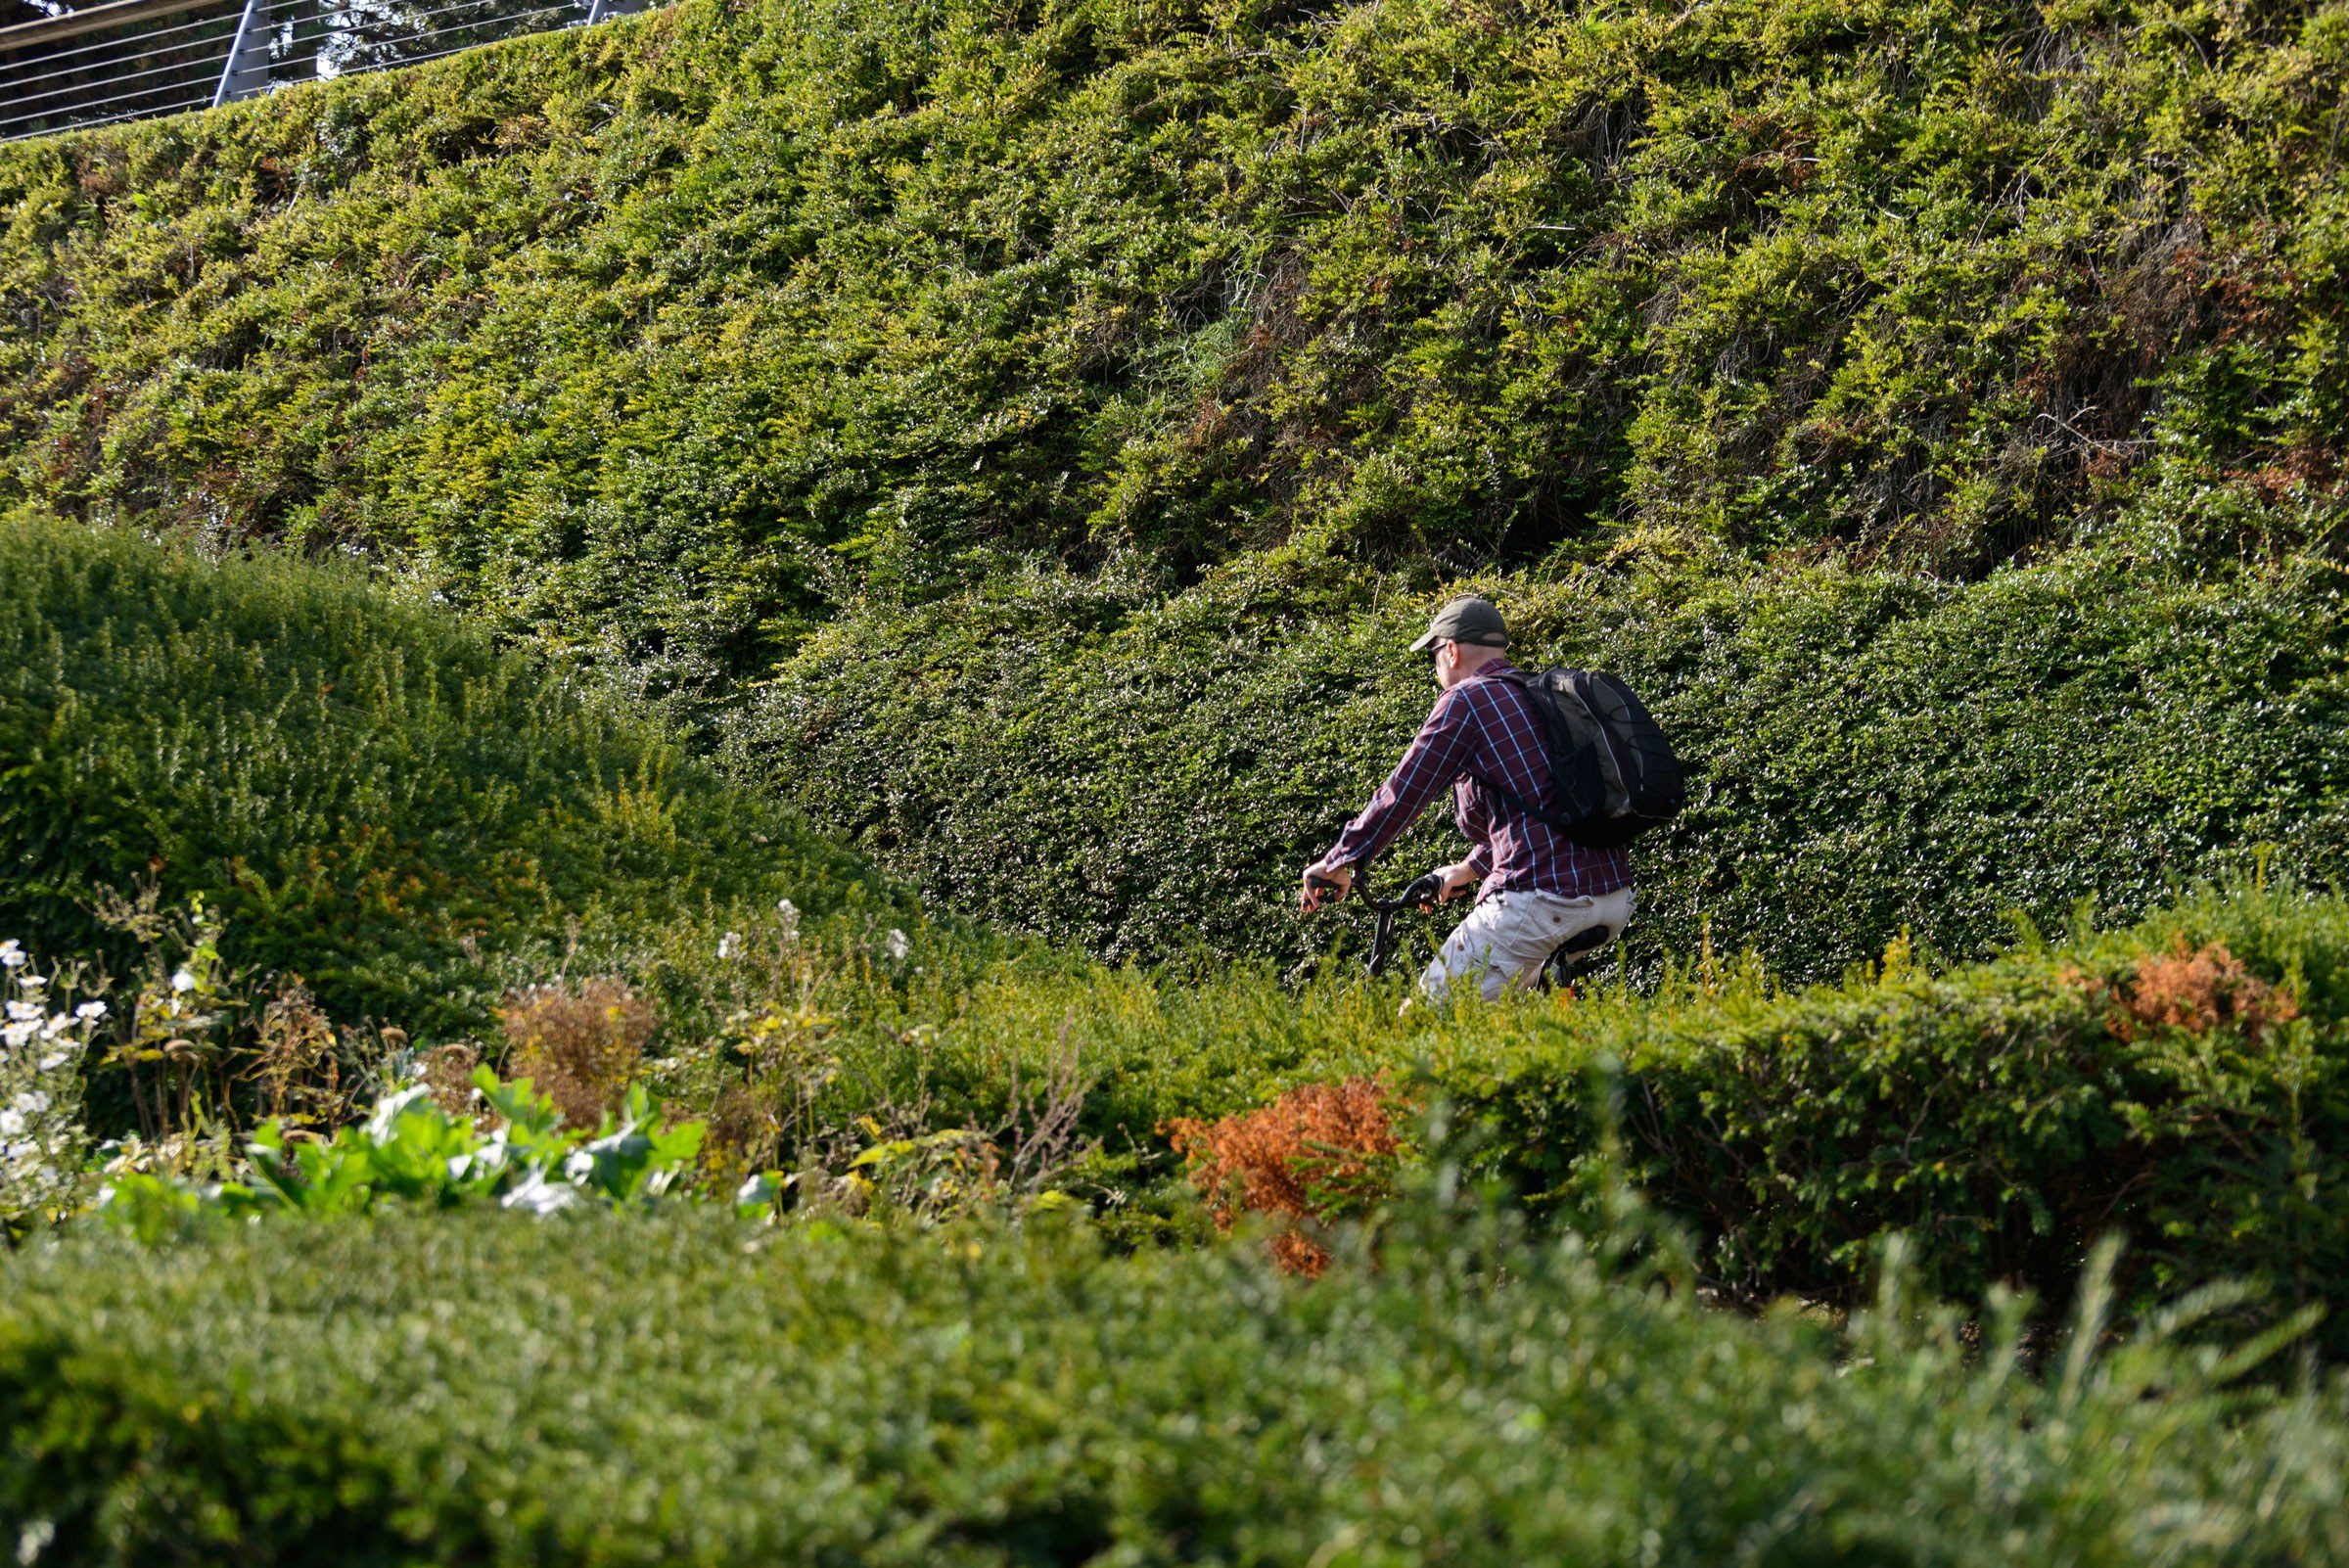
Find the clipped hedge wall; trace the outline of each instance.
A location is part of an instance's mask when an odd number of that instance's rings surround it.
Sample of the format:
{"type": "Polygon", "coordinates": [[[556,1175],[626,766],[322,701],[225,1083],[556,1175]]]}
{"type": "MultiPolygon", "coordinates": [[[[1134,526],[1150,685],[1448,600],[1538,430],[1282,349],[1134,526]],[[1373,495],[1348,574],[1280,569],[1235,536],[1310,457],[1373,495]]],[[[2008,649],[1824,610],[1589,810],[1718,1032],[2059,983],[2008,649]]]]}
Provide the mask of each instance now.
{"type": "Polygon", "coordinates": [[[501,954],[560,946],[574,922],[598,931],[670,918],[713,901],[791,896],[814,913],[887,895],[864,867],[785,809],[724,783],[626,704],[493,649],[441,609],[388,594],[353,575],[267,557],[211,561],[116,532],[20,514],[0,527],[0,931],[45,956],[121,954],[125,938],[98,927],[86,905],[102,889],[127,893],[152,880],[172,902],[198,893],[228,918],[233,961],[299,974],[339,1021],[380,1017],[417,1032],[460,1032],[483,1024],[501,954]]]}
{"type": "Polygon", "coordinates": [[[0,1518],[29,1563],[906,1564],[1579,1563],[1670,1565],[2026,1561],[2103,1565],[2349,1561],[2340,1496],[2349,1415],[2338,1390],[2297,1398],[2208,1393],[2186,1359],[2105,1349],[2043,1383],[2014,1374],[1998,1330],[1979,1363],[1954,1335],[1864,1326],[1848,1344],[1793,1319],[1752,1324],[1440,1211],[1391,1231],[1381,1271],[1348,1267],[1306,1288],[1228,1249],[1107,1258],[1080,1237],[756,1230],[713,1218],[533,1220],[495,1213],[225,1229],[145,1253],[89,1239],[0,1256],[0,1518]]]}
{"type": "Polygon", "coordinates": [[[1895,965],[1871,980],[1791,994],[1734,982],[1672,1007],[1609,1004],[1491,1040],[1450,1041],[1432,1056],[1434,1084],[1490,1135],[1490,1166],[1534,1199],[1576,1209],[1610,1163],[1706,1242],[1708,1275],[1730,1297],[1752,1301],[1782,1292],[1853,1300],[1888,1231],[1908,1233],[1928,1286],[1969,1300],[2001,1280],[2060,1302],[2098,1234],[2126,1235],[2121,1300],[2137,1314],[2187,1289],[2232,1278],[2265,1293],[2251,1315],[2270,1318],[2313,1304],[2328,1313],[2321,1335],[2334,1357],[2349,1350],[2349,904],[2249,896],[2201,898],[2133,929],[1934,976],[1895,965]]]}
{"type": "MultiPolygon", "coordinates": [[[[1631,947],[1645,974],[1663,953],[1753,948],[1786,981],[1831,980],[1901,934],[1952,959],[1985,956],[2011,936],[2008,910],[2059,926],[2081,899],[2128,920],[2195,877],[2272,857],[2318,884],[2349,870],[2349,664],[2337,568],[2318,558],[2194,571],[2142,538],[2122,537],[1966,584],[1833,563],[1729,575],[1657,561],[1631,571],[1481,579],[1518,627],[1522,659],[1618,669],[1643,694],[1696,772],[1694,805],[1634,854],[1643,893],[1631,947]]],[[[1290,961],[1325,946],[1345,922],[1297,920],[1293,882],[1398,758],[1435,694],[1423,667],[1403,653],[1433,603],[1369,573],[1296,557],[1261,562],[1169,598],[1141,580],[1039,575],[917,612],[878,607],[825,634],[764,690],[735,731],[748,760],[814,816],[946,906],[1118,957],[1166,955],[1190,945],[1290,961]]],[[[1456,851],[1443,804],[1379,871],[1390,886],[1456,851]]]]}
{"type": "Polygon", "coordinates": [[[2349,33],[2327,7],[1715,0],[1692,6],[1363,0],[1332,9],[1110,0],[693,0],[652,15],[197,115],[0,150],[0,494],[82,517],[390,556],[488,624],[630,675],[705,720],[749,715],[738,738],[798,800],[950,904],[1115,955],[1306,948],[1277,911],[1288,874],[1383,767],[1423,695],[1385,649],[1440,580],[1481,580],[1513,601],[1543,651],[1617,664],[1659,695],[1713,789],[1649,860],[1648,947],[1755,944],[1787,976],[1828,978],[1907,926],[1952,956],[1985,952],[2008,904],[2048,919],[2090,894],[2122,912],[2267,839],[2318,880],[2339,865],[2332,590],[2294,551],[2326,548],[2339,521],[2349,165],[2333,155],[2349,33]],[[2049,563],[2057,548],[2109,530],[2172,536],[2142,554],[2049,563]],[[1277,650],[1225,643],[1283,625],[1277,650]]]}

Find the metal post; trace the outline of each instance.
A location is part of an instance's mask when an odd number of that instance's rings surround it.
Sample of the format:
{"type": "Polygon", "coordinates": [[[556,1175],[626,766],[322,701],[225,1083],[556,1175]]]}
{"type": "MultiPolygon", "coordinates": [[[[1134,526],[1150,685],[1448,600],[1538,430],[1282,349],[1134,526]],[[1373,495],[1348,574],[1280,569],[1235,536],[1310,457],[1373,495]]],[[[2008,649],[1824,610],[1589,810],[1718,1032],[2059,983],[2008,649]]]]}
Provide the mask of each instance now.
{"type": "Polygon", "coordinates": [[[634,14],[647,8],[650,0],[591,0],[586,24],[591,26],[604,20],[622,15],[634,14]]]}
{"type": "Polygon", "coordinates": [[[269,80],[269,33],[265,0],[247,0],[212,102],[212,108],[266,91],[269,80]]]}
{"type": "Polygon", "coordinates": [[[316,78],[324,43],[329,33],[319,0],[303,0],[295,13],[289,59],[298,74],[306,67],[307,74],[316,78]]]}

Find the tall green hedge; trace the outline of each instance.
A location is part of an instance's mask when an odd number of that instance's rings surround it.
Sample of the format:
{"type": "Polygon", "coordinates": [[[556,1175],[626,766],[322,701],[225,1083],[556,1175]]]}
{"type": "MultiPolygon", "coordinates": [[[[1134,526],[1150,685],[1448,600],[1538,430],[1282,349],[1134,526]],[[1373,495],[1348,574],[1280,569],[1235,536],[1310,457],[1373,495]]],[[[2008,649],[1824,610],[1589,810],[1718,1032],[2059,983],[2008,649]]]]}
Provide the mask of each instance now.
{"type": "Polygon", "coordinates": [[[1116,954],[1305,947],[1276,910],[1284,881],[1393,754],[1422,695],[1386,650],[1440,581],[1481,581],[1511,601],[1540,651],[1618,665],[1656,698],[1707,780],[1700,806],[1648,856],[1648,947],[1755,943],[1787,975],[1830,976],[1906,927],[1954,956],[1985,951],[2009,904],[2046,919],[2092,894],[2122,911],[2271,839],[2310,877],[2336,874],[2336,616],[2325,559],[2339,520],[2349,164],[2336,157],[2349,34],[2328,5],[2181,7],[2164,0],[1745,0],[1203,5],[1187,0],[690,0],[647,17],[196,115],[0,150],[0,493],[82,516],[388,556],[490,625],[630,675],[734,737],[818,816],[952,904],[1116,954]]]}
{"type": "Polygon", "coordinates": [[[1998,1318],[1978,1357],[1945,1320],[1918,1333],[1899,1310],[1840,1340],[1796,1319],[1749,1323],[1607,1270],[1575,1251],[1517,1244],[1455,1210],[1391,1229],[1380,1271],[1350,1264],[1307,1287],[1231,1249],[1108,1258],[1080,1238],[982,1230],[870,1235],[820,1225],[775,1233],[692,1216],[538,1221],[498,1213],[242,1227],[145,1252],[85,1240],[0,1256],[0,1518],[26,1563],[947,1564],[1722,1564],[2341,1562],[2349,1559],[2340,1486],[2349,1416],[2337,1388],[2296,1397],[2226,1393],[2188,1357],[2084,1343],[2040,1380],[2016,1372],[1998,1318]]]}
{"type": "MultiPolygon", "coordinates": [[[[1633,947],[1647,973],[1663,951],[1756,948],[1784,979],[1831,979],[1902,933],[1953,959],[1986,955],[2010,937],[2009,910],[2060,925],[2083,898],[2129,919],[2195,877],[2271,858],[2319,883],[2349,870],[2349,691],[2338,568],[2314,557],[2202,570],[2182,567],[2145,540],[2115,540],[1966,583],[1835,563],[1735,573],[1674,566],[1482,579],[1517,626],[1522,662],[1561,661],[1621,670],[1646,698],[1694,770],[1693,804],[1680,821],[1634,850],[1642,898],[1633,947]]],[[[919,611],[879,608],[843,623],[779,674],[737,727],[749,756],[817,817],[950,906],[1116,955],[1159,956],[1192,945],[1290,960],[1325,947],[1345,922],[1294,916],[1294,880],[1394,762],[1435,695],[1424,666],[1402,652],[1433,603],[1366,572],[1294,560],[1236,570],[1171,599],[1142,583],[1043,575],[919,611]]],[[[1377,873],[1389,888],[1458,849],[1443,803],[1377,873]]]]}
{"type": "Polygon", "coordinates": [[[262,557],[212,561],[117,531],[21,515],[0,522],[0,933],[50,958],[120,953],[124,938],[97,927],[89,902],[152,883],[172,902],[200,893],[228,919],[231,959],[302,977],[339,1021],[376,1017],[428,1033],[479,1028],[503,955],[534,947],[558,960],[570,928],[608,929],[693,912],[712,901],[790,896],[813,912],[887,894],[865,869],[787,810],[723,783],[652,719],[464,630],[444,610],[371,586],[356,575],[262,557]]]}

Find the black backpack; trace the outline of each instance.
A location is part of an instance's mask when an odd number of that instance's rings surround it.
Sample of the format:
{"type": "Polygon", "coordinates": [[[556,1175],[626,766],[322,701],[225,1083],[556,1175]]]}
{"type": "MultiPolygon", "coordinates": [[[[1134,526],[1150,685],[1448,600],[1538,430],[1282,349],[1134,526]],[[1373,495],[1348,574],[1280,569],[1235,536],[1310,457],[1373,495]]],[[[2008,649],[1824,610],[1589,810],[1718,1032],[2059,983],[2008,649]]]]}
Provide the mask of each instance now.
{"type": "Polygon", "coordinates": [[[1545,809],[1478,775],[1478,781],[1522,813],[1536,816],[1582,846],[1615,848],[1673,818],[1685,806],[1684,774],[1663,732],[1627,684],[1612,674],[1553,668],[1541,672],[1498,671],[1495,674],[1523,690],[1546,726],[1556,809],[1545,809]]]}

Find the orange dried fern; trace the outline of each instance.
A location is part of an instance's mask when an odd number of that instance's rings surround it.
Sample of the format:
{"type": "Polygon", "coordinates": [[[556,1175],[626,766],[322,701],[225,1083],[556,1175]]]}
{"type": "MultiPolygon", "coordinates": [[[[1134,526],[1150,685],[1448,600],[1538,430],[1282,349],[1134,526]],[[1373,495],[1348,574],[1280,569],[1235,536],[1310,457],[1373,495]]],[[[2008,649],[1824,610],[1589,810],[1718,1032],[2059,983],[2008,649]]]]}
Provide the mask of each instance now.
{"type": "Polygon", "coordinates": [[[1393,1190],[1394,1168],[1404,1149],[1395,1122],[1411,1107],[1377,1078],[1355,1078],[1336,1084],[1310,1084],[1288,1091],[1269,1106],[1208,1123],[1179,1118],[1162,1127],[1176,1150],[1191,1159],[1190,1178],[1203,1194],[1220,1229],[1227,1230],[1243,1211],[1281,1217],[1291,1222],[1269,1244],[1276,1262],[1288,1271],[1315,1278],[1330,1262],[1326,1247],[1297,1229],[1297,1222],[1331,1219],[1362,1207],[1393,1190]]]}
{"type": "Polygon", "coordinates": [[[2206,1036],[2224,1027],[2256,1041],[2268,1028],[2299,1017],[2296,999],[2255,975],[2221,943],[2190,949],[2181,933],[2167,952],[2141,955],[2131,976],[2105,984],[2074,970],[2063,978],[2092,992],[2107,991],[2113,1006],[2107,1025],[2118,1038],[2134,1040],[2148,1030],[2172,1029],[2206,1036]]]}

